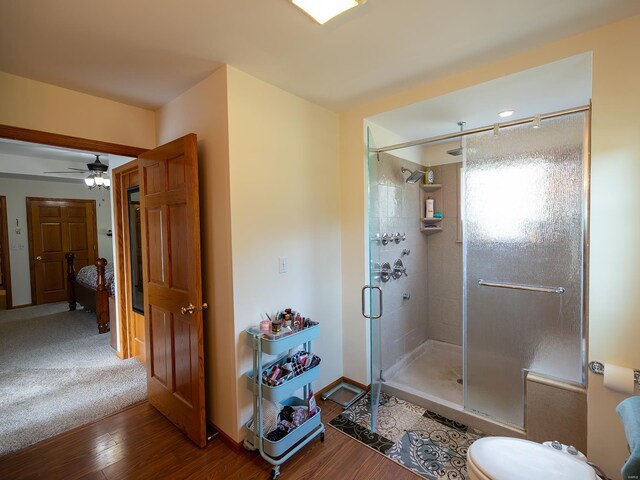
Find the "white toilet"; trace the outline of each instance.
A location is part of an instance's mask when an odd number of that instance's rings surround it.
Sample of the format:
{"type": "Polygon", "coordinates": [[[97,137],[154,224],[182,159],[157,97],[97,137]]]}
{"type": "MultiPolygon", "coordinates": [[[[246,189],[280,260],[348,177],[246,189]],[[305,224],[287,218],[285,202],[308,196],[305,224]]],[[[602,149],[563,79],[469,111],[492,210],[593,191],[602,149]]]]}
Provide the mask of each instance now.
{"type": "Polygon", "coordinates": [[[560,444],[555,445],[563,449],[556,449],[549,445],[515,438],[503,437],[486,437],[478,440],[471,445],[467,454],[467,470],[471,480],[594,480],[598,479],[593,468],[587,465],[585,457],[581,454],[573,455],[567,452],[567,446],[560,444]]]}

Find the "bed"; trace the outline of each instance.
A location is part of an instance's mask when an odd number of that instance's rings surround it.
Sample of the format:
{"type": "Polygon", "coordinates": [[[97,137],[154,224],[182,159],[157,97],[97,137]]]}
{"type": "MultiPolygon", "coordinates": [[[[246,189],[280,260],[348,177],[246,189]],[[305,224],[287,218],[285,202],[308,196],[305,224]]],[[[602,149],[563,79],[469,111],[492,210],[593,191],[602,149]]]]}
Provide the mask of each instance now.
{"type": "Polygon", "coordinates": [[[99,333],[106,333],[110,331],[109,297],[114,296],[115,288],[113,266],[107,264],[107,260],[103,258],[98,258],[94,265],[89,265],[82,268],[76,273],[74,265],[75,255],[70,252],[65,255],[67,262],[67,278],[69,310],[75,310],[78,303],[87,311],[92,311],[96,313],[96,320],[99,333]]]}

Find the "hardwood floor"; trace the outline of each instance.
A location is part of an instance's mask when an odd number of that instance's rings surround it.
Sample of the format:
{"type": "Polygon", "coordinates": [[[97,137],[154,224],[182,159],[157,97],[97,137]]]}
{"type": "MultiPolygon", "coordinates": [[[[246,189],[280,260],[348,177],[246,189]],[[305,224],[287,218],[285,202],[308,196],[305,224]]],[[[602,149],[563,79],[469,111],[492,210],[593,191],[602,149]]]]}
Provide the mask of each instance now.
{"type": "MultiPolygon", "coordinates": [[[[268,479],[272,467],[255,452],[235,453],[217,437],[200,450],[149,404],[145,402],[99,421],[42,442],[15,453],[0,458],[0,479],[27,479],[38,478],[50,480],[147,479],[268,479]]],[[[399,480],[420,478],[381,455],[327,425],[324,443],[314,440],[282,466],[280,479],[318,479],[331,480],[354,479],[388,479],[399,480]]],[[[325,425],[343,410],[334,403],[319,401],[325,425]]]]}

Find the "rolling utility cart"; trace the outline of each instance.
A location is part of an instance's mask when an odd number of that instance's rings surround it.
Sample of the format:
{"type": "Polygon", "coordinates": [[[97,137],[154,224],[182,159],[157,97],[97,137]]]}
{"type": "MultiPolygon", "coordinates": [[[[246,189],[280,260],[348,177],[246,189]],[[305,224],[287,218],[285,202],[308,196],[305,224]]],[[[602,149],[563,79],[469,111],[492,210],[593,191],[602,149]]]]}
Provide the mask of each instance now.
{"type": "Polygon", "coordinates": [[[311,354],[311,341],[319,337],[319,324],[289,333],[277,334],[261,331],[256,326],[246,330],[248,343],[253,349],[253,370],[246,374],[248,387],[253,393],[253,420],[246,424],[248,432],[243,444],[247,450],[259,450],[261,456],[273,466],[270,478],[274,480],[280,475],[280,466],[318,435],[323,442],[325,429],[321,421],[321,412],[318,406],[315,415],[311,416],[302,424],[277,441],[270,441],[265,436],[262,407],[263,399],[289,406],[299,406],[306,405],[313,381],[318,379],[320,372],[320,364],[273,388],[262,383],[262,372],[274,364],[286,362],[289,350],[302,345],[311,354]],[[263,364],[263,354],[279,356],[278,360],[263,364]],[[304,393],[304,398],[295,397],[294,393],[302,388],[304,393]]]}

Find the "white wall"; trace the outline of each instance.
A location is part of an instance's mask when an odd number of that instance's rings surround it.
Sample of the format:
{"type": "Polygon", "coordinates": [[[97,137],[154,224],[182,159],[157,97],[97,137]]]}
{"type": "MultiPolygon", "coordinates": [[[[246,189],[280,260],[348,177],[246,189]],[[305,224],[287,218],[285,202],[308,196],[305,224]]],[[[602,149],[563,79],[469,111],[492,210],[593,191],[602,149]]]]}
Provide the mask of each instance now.
{"type": "Polygon", "coordinates": [[[112,228],[110,192],[103,190],[89,190],[81,179],[74,183],[62,181],[43,180],[35,178],[16,178],[0,177],[0,195],[7,196],[7,214],[9,241],[11,247],[10,256],[13,306],[18,306],[32,303],[29,267],[28,236],[26,206],[26,197],[82,199],[91,199],[96,200],[96,206],[98,237],[98,255],[107,259],[108,263],[113,263],[113,250],[112,239],[105,234],[112,228]],[[15,229],[17,218],[21,228],[21,234],[17,234],[15,229]]]}
{"type": "MultiPolygon", "coordinates": [[[[339,184],[342,174],[338,157],[338,119],[336,114],[248,75],[228,66],[229,136],[234,302],[237,357],[237,376],[240,411],[235,436],[240,439],[242,423],[251,417],[251,397],[242,374],[252,368],[251,351],[246,345],[244,329],[259,322],[261,313],[291,307],[321,323],[321,338],[314,343],[314,350],[322,357],[321,376],[314,386],[318,390],[342,376],[342,349],[340,219],[340,203],[339,184]],[[278,274],[278,257],[288,257],[288,273],[278,274]]],[[[344,320],[359,322],[360,318],[344,320]]]]}
{"type": "MultiPolygon", "coordinates": [[[[370,139],[371,143],[371,148],[379,148],[404,143],[409,140],[371,121],[367,120],[365,124],[371,131],[372,138],[370,139]]],[[[394,150],[391,153],[395,156],[418,164],[422,164],[422,147],[417,146],[394,150]]]]}

